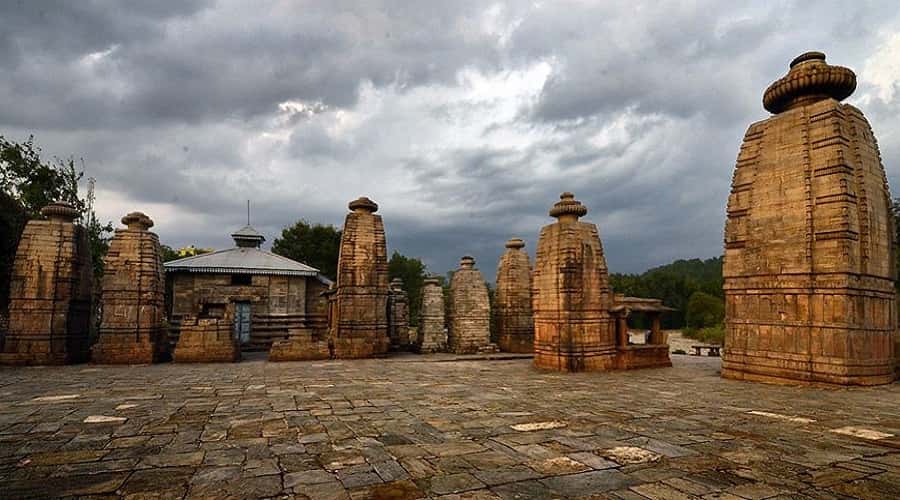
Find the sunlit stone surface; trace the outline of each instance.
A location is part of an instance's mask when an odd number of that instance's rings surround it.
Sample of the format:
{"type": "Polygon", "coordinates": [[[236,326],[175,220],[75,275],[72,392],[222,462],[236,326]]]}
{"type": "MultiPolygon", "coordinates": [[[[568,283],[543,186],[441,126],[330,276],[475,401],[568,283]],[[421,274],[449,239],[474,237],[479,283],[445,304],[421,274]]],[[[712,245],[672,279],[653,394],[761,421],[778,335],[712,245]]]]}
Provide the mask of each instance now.
{"type": "Polygon", "coordinates": [[[897,325],[891,198],[873,132],[860,110],[840,102],[855,90],[856,77],[850,69],[826,64],[824,53],[806,53],[793,61],[789,73],[765,90],[764,106],[775,115],[748,127],[734,173],[725,232],[724,285],[726,296],[726,334],[722,375],[729,378],[769,382],[810,382],[849,385],[871,385],[889,383],[894,379],[894,338],[897,325]]]}

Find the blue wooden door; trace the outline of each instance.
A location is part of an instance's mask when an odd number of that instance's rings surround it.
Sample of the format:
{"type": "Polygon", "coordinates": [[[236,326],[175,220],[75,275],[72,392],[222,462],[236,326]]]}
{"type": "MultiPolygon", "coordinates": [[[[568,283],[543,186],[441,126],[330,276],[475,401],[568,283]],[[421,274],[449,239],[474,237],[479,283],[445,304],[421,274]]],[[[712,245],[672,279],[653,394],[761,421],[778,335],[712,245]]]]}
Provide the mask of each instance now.
{"type": "Polygon", "coordinates": [[[251,330],[251,317],[250,302],[235,302],[235,307],[234,328],[235,336],[239,341],[241,345],[249,343],[251,330]]]}

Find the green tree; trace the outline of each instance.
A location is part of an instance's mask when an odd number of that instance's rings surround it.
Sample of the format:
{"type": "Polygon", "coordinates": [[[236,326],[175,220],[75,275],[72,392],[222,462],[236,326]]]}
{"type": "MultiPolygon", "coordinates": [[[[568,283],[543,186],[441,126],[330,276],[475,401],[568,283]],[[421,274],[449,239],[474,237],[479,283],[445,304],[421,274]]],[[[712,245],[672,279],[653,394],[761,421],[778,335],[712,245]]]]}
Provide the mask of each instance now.
{"type": "Polygon", "coordinates": [[[27,215],[23,206],[19,201],[6,192],[0,191],[0,310],[5,310],[8,305],[10,280],[14,258],[22,230],[27,219],[27,215]]]}
{"type": "Polygon", "coordinates": [[[276,254],[298,261],[319,269],[321,273],[330,278],[336,278],[338,258],[342,231],[331,225],[312,224],[302,219],[293,225],[282,230],[281,237],[274,240],[272,250],[276,254]]]}
{"type": "Polygon", "coordinates": [[[689,328],[701,329],[718,325],[724,322],[725,310],[724,299],[699,291],[692,294],[689,299],[686,310],[686,323],[689,328]]]}
{"type": "Polygon", "coordinates": [[[180,259],[212,252],[214,250],[212,249],[196,247],[192,245],[178,249],[174,249],[168,245],[162,244],[161,247],[161,254],[163,262],[167,262],[180,259]]]}
{"type": "Polygon", "coordinates": [[[427,273],[427,269],[424,263],[420,259],[407,257],[395,251],[392,255],[388,263],[388,267],[389,279],[400,278],[403,282],[409,298],[409,313],[410,325],[414,326],[418,325],[419,313],[421,307],[422,297],[422,290],[427,273]]]}

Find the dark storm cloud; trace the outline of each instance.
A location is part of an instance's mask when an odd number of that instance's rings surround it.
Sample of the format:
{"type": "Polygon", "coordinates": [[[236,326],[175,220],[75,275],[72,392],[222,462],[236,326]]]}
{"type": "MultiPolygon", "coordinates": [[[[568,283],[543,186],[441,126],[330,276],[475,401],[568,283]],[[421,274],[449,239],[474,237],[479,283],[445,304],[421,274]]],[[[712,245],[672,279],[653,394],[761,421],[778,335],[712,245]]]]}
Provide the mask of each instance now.
{"type": "Polygon", "coordinates": [[[16,140],[33,133],[49,155],[84,157],[88,175],[96,177],[100,213],[112,220],[133,209],[149,211],[164,243],[220,247],[231,243],[228,234],[245,223],[245,199],[253,200],[253,223],[271,239],[297,219],[341,225],[350,199],[367,194],[381,205],[391,249],[422,258],[434,273],[456,268],[460,255],[472,254],[491,280],[506,238],[523,236],[532,255],[540,227],[553,221],[546,213],[561,191],[571,191],[590,208],[586,219],[598,224],[611,270],[635,272],[679,258],[720,255],[725,204],[739,143],[748,125],[767,116],[760,103],[764,87],[785,73],[789,60],[805,50],[824,49],[832,63],[851,66],[860,78],[854,98],[873,123],[891,183],[897,188],[900,141],[900,70],[889,64],[900,57],[899,13],[892,3],[785,2],[739,6],[715,1],[674,3],[598,2],[206,2],[10,2],[0,3],[0,133],[16,140]]]}

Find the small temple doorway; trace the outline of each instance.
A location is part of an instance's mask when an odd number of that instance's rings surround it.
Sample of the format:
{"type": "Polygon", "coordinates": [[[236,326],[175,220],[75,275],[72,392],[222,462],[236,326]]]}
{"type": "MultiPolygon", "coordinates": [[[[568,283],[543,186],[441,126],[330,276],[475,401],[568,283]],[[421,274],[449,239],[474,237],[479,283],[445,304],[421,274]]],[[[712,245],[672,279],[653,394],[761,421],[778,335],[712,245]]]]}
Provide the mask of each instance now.
{"type": "Polygon", "coordinates": [[[234,302],[234,331],[235,337],[242,347],[246,345],[250,342],[251,330],[251,306],[250,302],[242,302],[234,302]]]}

